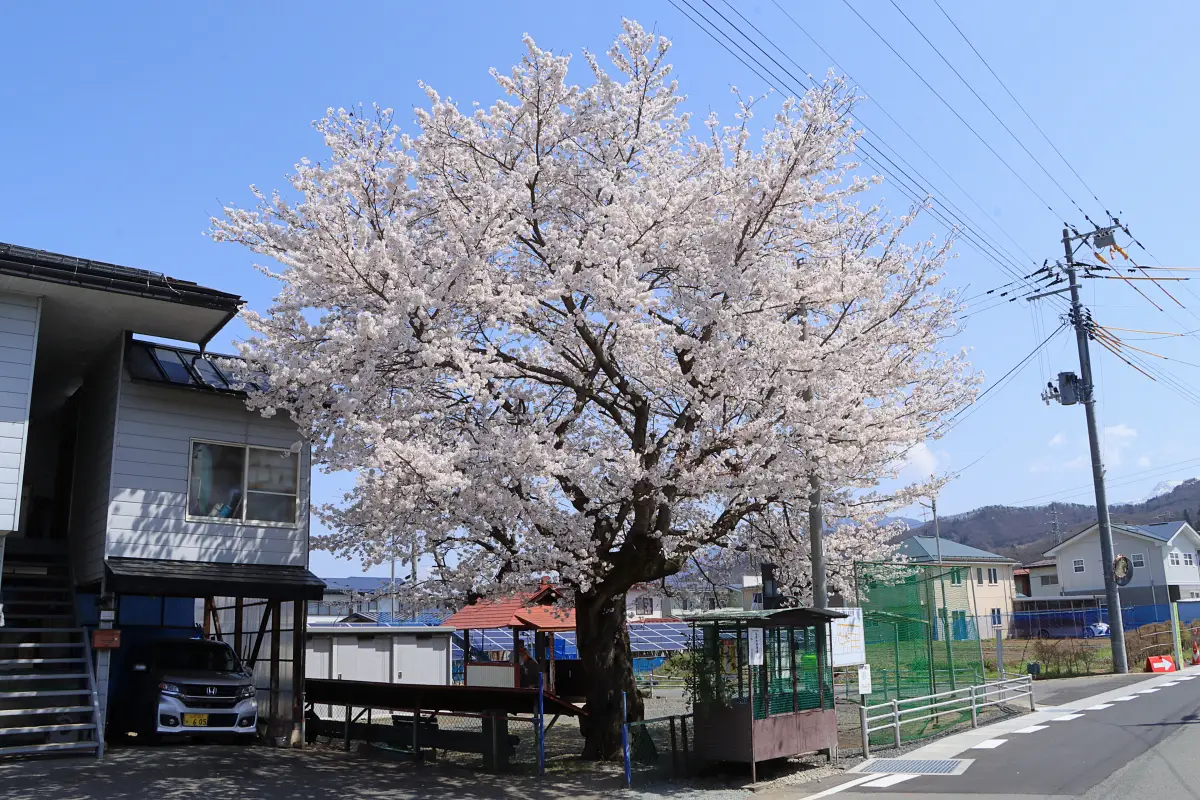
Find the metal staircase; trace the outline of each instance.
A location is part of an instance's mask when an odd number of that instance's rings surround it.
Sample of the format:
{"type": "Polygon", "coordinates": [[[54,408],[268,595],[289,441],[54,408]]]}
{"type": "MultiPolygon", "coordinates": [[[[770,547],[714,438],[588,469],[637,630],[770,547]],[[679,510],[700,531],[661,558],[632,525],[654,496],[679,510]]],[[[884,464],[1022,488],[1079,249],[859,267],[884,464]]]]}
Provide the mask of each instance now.
{"type": "Polygon", "coordinates": [[[0,602],[3,606],[3,624],[0,628],[0,757],[62,754],[103,756],[103,734],[90,645],[86,630],[77,625],[70,568],[65,556],[15,551],[10,545],[4,557],[0,579],[0,602]]]}

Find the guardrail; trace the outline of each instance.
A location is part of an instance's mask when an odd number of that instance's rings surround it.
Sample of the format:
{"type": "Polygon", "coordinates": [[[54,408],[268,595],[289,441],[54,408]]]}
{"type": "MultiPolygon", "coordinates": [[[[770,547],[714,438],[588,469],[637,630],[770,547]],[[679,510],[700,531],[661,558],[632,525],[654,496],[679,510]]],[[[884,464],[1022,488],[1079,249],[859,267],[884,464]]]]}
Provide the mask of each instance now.
{"type": "Polygon", "coordinates": [[[885,703],[860,706],[860,722],[863,756],[868,757],[870,749],[870,734],[889,729],[893,731],[894,747],[901,747],[901,725],[908,723],[929,720],[948,713],[970,711],[972,727],[978,727],[978,714],[980,709],[1028,697],[1030,711],[1036,711],[1032,676],[1026,675],[1017,678],[992,682],[905,700],[894,700],[885,703]]]}

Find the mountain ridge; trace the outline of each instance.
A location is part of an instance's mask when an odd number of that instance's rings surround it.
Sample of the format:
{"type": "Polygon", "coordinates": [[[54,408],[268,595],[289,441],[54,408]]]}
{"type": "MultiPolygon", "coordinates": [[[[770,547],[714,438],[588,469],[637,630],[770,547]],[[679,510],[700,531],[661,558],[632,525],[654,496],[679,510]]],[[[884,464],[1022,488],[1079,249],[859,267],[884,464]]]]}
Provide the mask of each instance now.
{"type": "MultiPolygon", "coordinates": [[[[969,511],[939,518],[939,532],[943,538],[1026,562],[1043,558],[1043,552],[1096,522],[1096,513],[1093,505],[1070,503],[1051,503],[1039,506],[1018,506],[988,505],[969,511]],[[1056,514],[1058,529],[1057,537],[1053,528],[1056,514]]],[[[1200,479],[1191,478],[1183,481],[1169,490],[1139,502],[1110,505],[1110,517],[1113,522],[1139,524],[1180,519],[1192,524],[1200,518],[1200,479]]],[[[933,534],[933,526],[930,522],[912,527],[893,541],[900,541],[915,535],[929,536],[933,534]]]]}

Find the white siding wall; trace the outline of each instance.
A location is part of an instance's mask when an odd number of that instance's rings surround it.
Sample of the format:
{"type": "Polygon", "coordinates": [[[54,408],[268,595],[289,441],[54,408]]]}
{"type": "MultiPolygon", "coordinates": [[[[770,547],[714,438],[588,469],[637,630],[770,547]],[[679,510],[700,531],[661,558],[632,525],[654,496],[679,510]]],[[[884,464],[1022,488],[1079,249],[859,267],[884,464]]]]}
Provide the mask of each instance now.
{"type": "Polygon", "coordinates": [[[89,373],[79,391],[79,411],[72,490],[69,537],[76,580],[82,584],[102,579],[105,538],[108,522],[108,509],[115,423],[122,366],[123,339],[117,338],[89,373]]]}
{"type": "Polygon", "coordinates": [[[1045,576],[1055,576],[1057,572],[1054,566],[1030,568],[1030,596],[1035,599],[1053,598],[1060,596],[1061,584],[1042,585],[1041,578],[1045,576]]]}
{"type": "Polygon", "coordinates": [[[1170,545],[1163,547],[1163,561],[1167,584],[1192,585],[1200,583],[1200,573],[1196,565],[1197,558],[1195,542],[1187,535],[1181,533],[1175,537],[1170,545]],[[1179,566],[1171,566],[1169,557],[1172,552],[1179,554],[1179,566]],[[1193,565],[1189,566],[1184,563],[1187,554],[1192,556],[1193,565]]]}
{"type": "Polygon", "coordinates": [[[27,438],[28,419],[40,315],[40,298],[14,294],[0,294],[0,532],[17,530],[20,517],[20,499],[27,438]]]}
{"type": "MultiPolygon", "coordinates": [[[[1098,532],[1093,532],[1065,545],[1055,555],[1058,566],[1061,588],[1064,594],[1089,592],[1090,593],[1103,593],[1103,569],[1098,532]],[[1083,558],[1085,571],[1081,573],[1074,572],[1073,561],[1083,558]]],[[[1133,536],[1114,530],[1113,535],[1114,554],[1132,555],[1141,553],[1145,558],[1146,568],[1135,568],[1129,585],[1135,587],[1149,587],[1152,582],[1159,587],[1165,584],[1164,565],[1165,556],[1162,552],[1161,545],[1145,538],[1133,536]]]]}
{"type": "Polygon", "coordinates": [[[107,556],[300,566],[307,565],[310,454],[303,448],[300,469],[299,521],[296,527],[257,526],[218,522],[190,522],[185,519],[190,443],[193,438],[287,449],[301,439],[293,423],[284,415],[268,419],[246,409],[242,399],[136,383],[122,376],[108,523],[107,556]]]}

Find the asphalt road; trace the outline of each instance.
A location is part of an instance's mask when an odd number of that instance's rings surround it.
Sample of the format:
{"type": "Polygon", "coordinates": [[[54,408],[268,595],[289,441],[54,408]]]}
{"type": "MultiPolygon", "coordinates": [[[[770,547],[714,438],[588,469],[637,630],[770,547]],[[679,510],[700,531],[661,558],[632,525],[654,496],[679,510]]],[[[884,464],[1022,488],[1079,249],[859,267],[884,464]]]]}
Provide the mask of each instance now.
{"type": "Polygon", "coordinates": [[[1095,799],[1120,797],[1177,798],[1200,798],[1200,670],[1191,671],[1198,678],[1165,684],[1158,680],[1125,687],[1114,693],[1129,700],[1106,699],[1090,706],[1079,700],[1063,710],[1024,718],[1027,723],[1018,730],[997,730],[990,741],[982,739],[987,729],[972,734],[974,747],[953,757],[974,760],[963,774],[954,776],[889,776],[871,780],[864,775],[847,775],[838,786],[816,788],[806,796],[854,800],[890,795],[943,800],[953,795],[980,799],[1017,798],[1024,800],[1095,799]]]}

